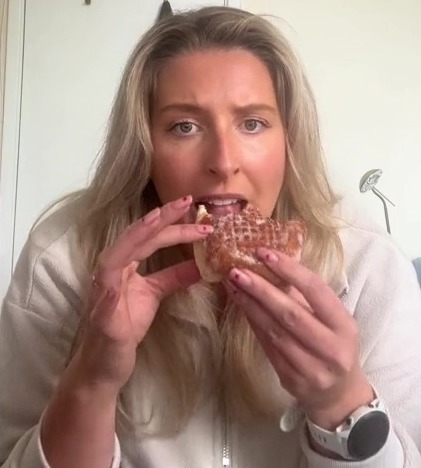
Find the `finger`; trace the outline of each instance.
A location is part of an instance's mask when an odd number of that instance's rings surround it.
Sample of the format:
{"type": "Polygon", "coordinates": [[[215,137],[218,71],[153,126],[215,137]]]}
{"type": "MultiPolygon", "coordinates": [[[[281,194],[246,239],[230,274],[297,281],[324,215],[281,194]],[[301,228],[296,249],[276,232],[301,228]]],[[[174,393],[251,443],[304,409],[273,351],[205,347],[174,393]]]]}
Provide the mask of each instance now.
{"type": "Polygon", "coordinates": [[[292,286],[291,285],[285,293],[291,298],[301,305],[308,313],[312,314],[314,313],[310,306],[306,300],[303,296],[295,287],[292,286]]]}
{"type": "Polygon", "coordinates": [[[291,334],[281,326],[270,316],[262,313],[260,304],[246,292],[240,291],[233,293],[231,288],[231,293],[235,302],[243,308],[245,314],[263,349],[272,363],[283,385],[298,398],[310,387],[319,390],[327,388],[332,383],[333,372],[325,361],[315,356],[291,334]]]}
{"type": "Polygon", "coordinates": [[[187,196],[170,203],[161,208],[157,208],[149,213],[144,217],[134,223],[124,231],[113,245],[107,248],[100,254],[94,275],[97,283],[102,285],[106,289],[110,289],[118,290],[121,282],[121,269],[134,261],[138,262],[140,258],[137,255],[136,250],[145,244],[165,227],[180,218],[187,212],[190,207],[192,200],[191,196],[187,196]]]}
{"type": "Polygon", "coordinates": [[[196,265],[194,260],[189,260],[159,271],[145,278],[148,283],[158,298],[161,300],[167,296],[179,290],[184,289],[197,282],[201,279],[200,273],[196,265]]]}
{"type": "Polygon", "coordinates": [[[322,323],[302,305],[292,297],[286,294],[258,275],[250,271],[233,269],[230,273],[230,279],[259,305],[260,310],[256,310],[257,315],[269,315],[274,323],[286,330],[292,335],[307,349],[321,357],[325,358],[327,352],[333,347],[332,343],[336,342],[334,333],[322,323]]]}
{"type": "Polygon", "coordinates": [[[286,330],[282,329],[271,317],[263,313],[260,306],[253,297],[249,296],[246,292],[240,290],[233,284],[228,281],[225,284],[229,294],[233,301],[243,310],[248,321],[263,349],[276,371],[283,385],[289,390],[293,388],[302,387],[304,382],[300,371],[288,354],[282,352],[275,344],[277,339],[281,339],[287,334],[286,330]]]}
{"type": "Polygon", "coordinates": [[[259,248],[257,252],[259,256],[271,270],[281,278],[293,286],[301,293],[320,320],[333,330],[342,329],[344,322],[344,317],[349,318],[340,300],[326,283],[317,275],[292,258],[284,254],[263,248],[259,248]]]}
{"type": "Polygon", "coordinates": [[[268,339],[273,347],[290,365],[298,374],[301,378],[290,379],[295,383],[301,381],[300,387],[295,390],[299,392],[310,387],[319,390],[323,390],[328,388],[332,381],[333,374],[326,362],[314,355],[290,334],[288,332],[280,333],[273,331],[269,334],[268,339]]]}
{"type": "Polygon", "coordinates": [[[208,235],[213,231],[213,227],[209,225],[185,224],[176,224],[167,227],[158,233],[151,239],[146,242],[133,252],[133,255],[140,261],[147,258],[159,249],[180,244],[188,244],[202,239],[208,235]]]}
{"type": "Polygon", "coordinates": [[[304,380],[302,376],[294,366],[288,359],[287,356],[283,355],[278,349],[274,347],[272,342],[267,337],[264,331],[263,331],[255,324],[249,320],[250,325],[258,340],[264,352],[270,361],[278,376],[282,386],[294,396],[297,388],[304,388],[304,380]]]}
{"type": "Polygon", "coordinates": [[[100,258],[99,265],[99,270],[110,270],[122,268],[126,266],[132,261],[137,259],[134,252],[142,245],[154,238],[154,236],[166,227],[174,223],[184,215],[190,208],[192,200],[191,196],[187,196],[167,204],[160,208],[153,210],[144,217],[130,225],[119,237],[113,246],[100,258]]]}

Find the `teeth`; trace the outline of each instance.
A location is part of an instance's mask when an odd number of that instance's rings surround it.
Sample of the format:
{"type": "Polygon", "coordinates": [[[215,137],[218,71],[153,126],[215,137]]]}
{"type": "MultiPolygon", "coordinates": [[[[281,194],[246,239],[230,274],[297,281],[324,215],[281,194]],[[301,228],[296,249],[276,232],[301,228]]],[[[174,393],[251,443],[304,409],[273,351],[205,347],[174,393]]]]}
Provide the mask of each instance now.
{"type": "Polygon", "coordinates": [[[205,202],[208,204],[220,206],[224,206],[234,204],[238,202],[240,200],[236,199],[214,199],[216,200],[212,200],[205,202]]]}

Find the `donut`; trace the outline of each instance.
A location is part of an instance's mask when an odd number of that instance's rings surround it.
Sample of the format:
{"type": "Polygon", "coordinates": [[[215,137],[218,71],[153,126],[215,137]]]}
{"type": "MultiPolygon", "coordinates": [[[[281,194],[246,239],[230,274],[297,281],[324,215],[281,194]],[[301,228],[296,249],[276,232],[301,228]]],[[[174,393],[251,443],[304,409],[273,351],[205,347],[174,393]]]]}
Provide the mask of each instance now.
{"type": "Polygon", "coordinates": [[[273,273],[262,261],[257,255],[256,250],[259,246],[282,252],[298,261],[302,260],[301,255],[306,235],[306,227],[304,222],[293,220],[281,222],[268,218],[263,217],[255,206],[248,204],[241,212],[215,216],[208,213],[204,205],[200,205],[197,213],[196,222],[200,224],[211,224],[215,230],[204,239],[193,244],[194,256],[196,264],[203,280],[210,283],[220,282],[226,278],[232,268],[248,269],[260,275],[275,285],[285,286],[280,278],[273,273]]]}

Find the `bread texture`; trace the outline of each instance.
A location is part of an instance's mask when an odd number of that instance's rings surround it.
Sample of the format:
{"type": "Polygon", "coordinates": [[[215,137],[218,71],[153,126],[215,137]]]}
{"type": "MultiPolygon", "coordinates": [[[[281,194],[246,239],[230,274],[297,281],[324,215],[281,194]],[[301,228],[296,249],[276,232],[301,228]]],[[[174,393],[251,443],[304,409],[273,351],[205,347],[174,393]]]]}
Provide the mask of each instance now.
{"type": "Polygon", "coordinates": [[[193,244],[195,261],[203,280],[210,283],[220,282],[227,277],[232,268],[248,269],[262,276],[275,285],[282,285],[282,281],[261,261],[256,252],[258,247],[264,247],[284,253],[297,260],[301,261],[301,255],[306,235],[306,225],[301,221],[293,221],[280,222],[262,216],[257,208],[249,204],[239,213],[232,213],[220,216],[214,216],[208,213],[204,205],[199,206],[196,222],[200,224],[211,224],[215,230],[203,240],[193,244]]]}

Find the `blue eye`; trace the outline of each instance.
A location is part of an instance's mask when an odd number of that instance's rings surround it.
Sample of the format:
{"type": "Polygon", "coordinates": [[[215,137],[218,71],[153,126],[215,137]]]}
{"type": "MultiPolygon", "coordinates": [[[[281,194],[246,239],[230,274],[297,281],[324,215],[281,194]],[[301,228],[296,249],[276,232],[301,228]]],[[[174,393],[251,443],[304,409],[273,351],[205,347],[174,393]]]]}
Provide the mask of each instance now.
{"type": "Polygon", "coordinates": [[[197,125],[193,124],[194,123],[187,121],[183,121],[185,122],[180,122],[173,125],[170,130],[179,135],[188,135],[196,133],[198,130],[197,125]]]}
{"type": "Polygon", "coordinates": [[[260,120],[256,119],[248,119],[243,122],[242,126],[243,126],[244,130],[250,133],[256,133],[260,131],[264,128],[268,127],[268,125],[264,122],[260,120]]]}

